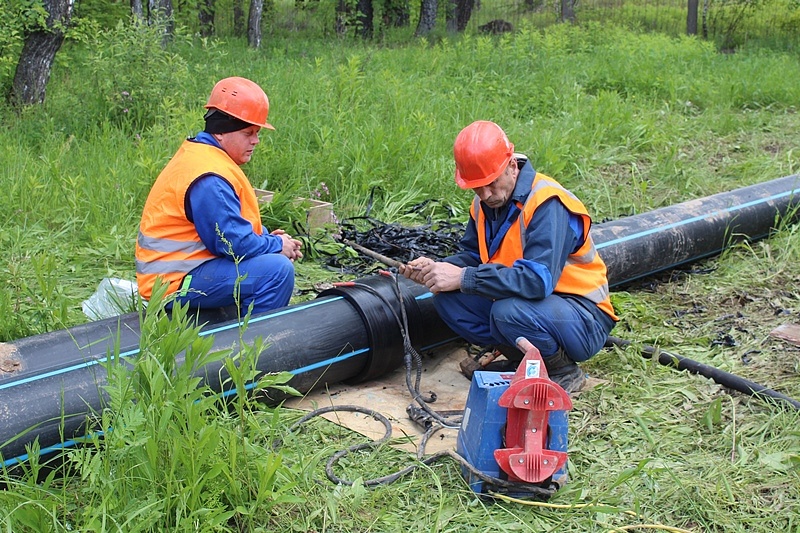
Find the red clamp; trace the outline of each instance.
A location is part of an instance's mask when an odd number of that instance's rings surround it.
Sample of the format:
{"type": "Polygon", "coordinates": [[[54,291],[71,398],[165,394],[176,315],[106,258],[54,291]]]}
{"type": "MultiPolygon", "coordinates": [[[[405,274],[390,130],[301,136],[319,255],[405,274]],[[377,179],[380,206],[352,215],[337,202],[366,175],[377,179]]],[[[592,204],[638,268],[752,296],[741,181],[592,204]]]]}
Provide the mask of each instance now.
{"type": "Polygon", "coordinates": [[[547,450],[548,426],[548,411],[572,410],[571,399],[564,389],[549,379],[541,354],[527,339],[519,338],[516,344],[525,354],[508,388],[498,399],[498,406],[508,408],[505,441],[507,448],[494,450],[494,457],[500,467],[508,476],[510,480],[537,483],[544,481],[564,466],[567,460],[567,452],[547,450]]]}

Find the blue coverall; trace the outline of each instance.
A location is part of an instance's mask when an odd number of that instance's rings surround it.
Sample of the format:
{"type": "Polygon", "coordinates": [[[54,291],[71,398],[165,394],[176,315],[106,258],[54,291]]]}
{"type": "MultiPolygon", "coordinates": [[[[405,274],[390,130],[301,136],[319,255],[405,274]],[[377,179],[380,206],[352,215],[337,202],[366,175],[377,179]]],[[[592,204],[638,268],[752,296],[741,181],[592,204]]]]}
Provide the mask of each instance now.
{"type": "MultiPolygon", "coordinates": [[[[571,213],[557,198],[552,198],[541,205],[535,212],[526,232],[524,254],[510,268],[500,264],[481,263],[475,219],[470,218],[460,245],[460,252],[443,260],[464,268],[460,291],[438,293],[433,301],[440,316],[454,331],[471,343],[480,346],[514,345],[519,336],[527,338],[547,358],[562,348],[570,359],[577,362],[585,361],[601,350],[615,324],[614,320],[589,300],[580,296],[555,293],[554,289],[569,255],[582,245],[583,223],[580,217],[571,213]]],[[[496,246],[504,237],[504,223],[519,209],[510,209],[514,202],[509,200],[502,208],[492,209],[481,203],[487,222],[487,240],[496,246]]],[[[521,159],[519,176],[511,199],[524,203],[530,192],[536,172],[527,159],[521,159]]]]}

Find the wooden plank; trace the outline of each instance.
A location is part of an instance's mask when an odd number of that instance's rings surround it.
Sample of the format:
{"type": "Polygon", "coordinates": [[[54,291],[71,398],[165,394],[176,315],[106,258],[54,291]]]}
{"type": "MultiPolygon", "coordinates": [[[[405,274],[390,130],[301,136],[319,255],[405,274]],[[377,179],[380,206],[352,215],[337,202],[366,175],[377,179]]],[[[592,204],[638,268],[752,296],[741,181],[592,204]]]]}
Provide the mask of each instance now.
{"type": "Polygon", "coordinates": [[[779,326],[770,332],[770,335],[774,337],[788,342],[796,346],[800,346],[800,325],[796,324],[786,324],[779,326]]]}

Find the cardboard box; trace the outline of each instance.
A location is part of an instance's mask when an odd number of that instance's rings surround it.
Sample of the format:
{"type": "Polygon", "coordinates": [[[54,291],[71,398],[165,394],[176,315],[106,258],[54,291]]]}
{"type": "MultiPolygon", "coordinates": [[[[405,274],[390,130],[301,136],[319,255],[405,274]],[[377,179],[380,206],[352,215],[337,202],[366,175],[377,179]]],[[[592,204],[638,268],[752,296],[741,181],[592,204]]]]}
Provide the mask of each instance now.
{"type": "MultiPolygon", "coordinates": [[[[323,227],[327,224],[336,224],[336,218],[333,209],[332,203],[323,201],[306,199],[300,197],[296,199],[297,203],[306,206],[306,222],[310,228],[319,228],[323,227]]],[[[270,203],[274,197],[274,192],[261,189],[254,189],[259,203],[270,203]]]]}

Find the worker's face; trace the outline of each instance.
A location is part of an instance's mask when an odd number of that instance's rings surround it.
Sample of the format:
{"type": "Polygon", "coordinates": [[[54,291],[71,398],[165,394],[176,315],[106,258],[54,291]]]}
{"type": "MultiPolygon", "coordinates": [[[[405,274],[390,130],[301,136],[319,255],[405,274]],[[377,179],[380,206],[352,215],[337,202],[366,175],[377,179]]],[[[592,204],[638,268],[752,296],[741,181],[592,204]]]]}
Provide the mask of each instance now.
{"type": "Polygon", "coordinates": [[[514,190],[518,173],[516,161],[512,158],[505,170],[501,175],[488,185],[474,189],[475,194],[479,197],[481,201],[489,207],[495,209],[503,206],[509,201],[514,190]]]}
{"type": "Polygon", "coordinates": [[[259,135],[260,127],[254,125],[244,129],[228,133],[214,134],[221,147],[237,165],[242,165],[246,163],[251,159],[254,147],[259,143],[259,135]]]}

